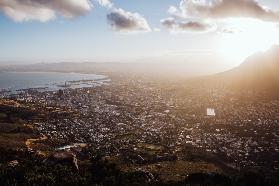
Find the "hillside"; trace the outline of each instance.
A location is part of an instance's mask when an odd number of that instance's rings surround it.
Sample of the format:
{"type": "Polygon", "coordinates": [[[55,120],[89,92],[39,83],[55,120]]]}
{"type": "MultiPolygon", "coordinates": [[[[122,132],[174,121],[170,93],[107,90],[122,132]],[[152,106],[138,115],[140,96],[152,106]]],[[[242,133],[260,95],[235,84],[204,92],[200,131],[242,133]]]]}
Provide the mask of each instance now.
{"type": "Polygon", "coordinates": [[[265,52],[256,54],[247,58],[241,65],[229,71],[224,72],[213,76],[213,81],[226,86],[227,87],[239,90],[246,91],[263,92],[267,92],[271,94],[275,94],[279,92],[279,46],[274,46],[265,52]]]}

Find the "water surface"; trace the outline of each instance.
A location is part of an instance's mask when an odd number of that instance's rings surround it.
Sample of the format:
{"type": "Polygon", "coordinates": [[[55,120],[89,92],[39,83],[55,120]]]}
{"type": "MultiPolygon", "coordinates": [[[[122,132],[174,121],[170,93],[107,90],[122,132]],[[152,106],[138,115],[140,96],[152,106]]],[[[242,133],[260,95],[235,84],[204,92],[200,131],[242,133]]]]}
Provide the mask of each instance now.
{"type": "Polygon", "coordinates": [[[13,93],[17,93],[19,90],[32,88],[40,90],[55,90],[67,88],[93,87],[100,84],[108,82],[110,80],[106,76],[93,74],[66,73],[52,72],[0,72],[0,91],[2,92],[7,91],[13,93]]]}

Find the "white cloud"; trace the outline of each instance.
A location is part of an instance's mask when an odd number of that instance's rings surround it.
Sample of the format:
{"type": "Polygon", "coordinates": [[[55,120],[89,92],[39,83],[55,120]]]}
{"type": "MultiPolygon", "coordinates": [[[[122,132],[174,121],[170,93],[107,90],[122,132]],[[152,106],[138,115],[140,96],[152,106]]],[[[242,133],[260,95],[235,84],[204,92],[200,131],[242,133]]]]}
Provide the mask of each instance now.
{"type": "Polygon", "coordinates": [[[174,33],[189,32],[205,32],[210,31],[214,29],[214,25],[211,25],[211,24],[199,21],[186,21],[176,20],[175,18],[169,17],[171,18],[162,19],[161,21],[162,25],[166,27],[169,30],[174,33]]]}
{"type": "Polygon", "coordinates": [[[176,14],[178,11],[178,9],[174,6],[170,6],[168,10],[168,13],[172,14],[176,14]]]}
{"type": "MultiPolygon", "coordinates": [[[[17,22],[32,21],[34,20],[44,22],[54,19],[59,15],[67,19],[73,18],[73,17],[85,15],[87,13],[93,8],[92,0],[0,0],[0,10],[4,15],[17,22]]],[[[146,32],[151,30],[146,20],[143,16],[138,13],[134,13],[126,11],[120,8],[116,8],[113,3],[109,0],[94,0],[94,2],[101,6],[106,8],[109,12],[107,16],[108,22],[113,30],[119,32],[124,32],[128,33],[133,32],[146,32]]]]}
{"type": "Polygon", "coordinates": [[[127,33],[146,32],[151,31],[151,29],[148,24],[146,20],[143,16],[138,13],[134,13],[127,11],[124,10],[120,8],[115,7],[115,5],[109,0],[96,0],[99,5],[106,8],[109,12],[107,15],[107,20],[112,30],[118,32],[127,33]]]}
{"type": "Polygon", "coordinates": [[[182,0],[180,4],[180,8],[182,12],[185,17],[192,17],[220,19],[241,17],[244,18],[252,18],[259,19],[264,21],[279,22],[279,12],[268,8],[261,5],[255,0],[214,0],[206,1],[186,0],[182,0]]]}
{"type": "Polygon", "coordinates": [[[57,13],[65,18],[72,18],[77,16],[81,16],[85,14],[92,9],[92,5],[89,0],[33,0],[0,0],[0,11],[5,15],[13,20],[18,22],[34,20],[44,22],[55,18],[57,13]]]}
{"type": "Polygon", "coordinates": [[[238,18],[243,18],[256,19],[265,22],[279,22],[279,12],[263,6],[259,4],[256,0],[181,0],[178,8],[172,6],[167,10],[173,20],[167,18],[160,22],[168,29],[171,30],[187,30],[198,31],[210,29],[210,25],[216,25],[220,28],[217,29],[223,33],[237,33],[237,31],[223,27],[223,22],[229,22],[229,19],[238,18]]]}
{"type": "Polygon", "coordinates": [[[109,9],[113,8],[114,5],[113,4],[110,0],[96,0],[100,6],[101,5],[103,7],[109,8],[109,9]]]}
{"type": "Polygon", "coordinates": [[[119,8],[120,9],[116,9],[116,8],[112,10],[112,12],[107,15],[107,18],[108,22],[113,30],[119,32],[129,33],[132,32],[146,32],[151,31],[150,27],[145,18],[141,15],[137,13],[132,13],[119,8]]]}

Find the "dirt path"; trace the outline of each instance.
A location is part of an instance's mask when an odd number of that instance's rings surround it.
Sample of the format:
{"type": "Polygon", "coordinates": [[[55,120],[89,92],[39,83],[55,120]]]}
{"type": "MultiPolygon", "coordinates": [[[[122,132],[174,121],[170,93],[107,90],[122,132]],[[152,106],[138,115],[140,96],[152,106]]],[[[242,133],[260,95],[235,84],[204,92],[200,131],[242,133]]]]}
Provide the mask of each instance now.
{"type": "Polygon", "coordinates": [[[47,136],[43,135],[42,137],[35,139],[27,139],[25,142],[26,148],[27,146],[28,151],[32,152],[33,150],[33,144],[34,142],[43,141],[48,139],[47,136]]]}

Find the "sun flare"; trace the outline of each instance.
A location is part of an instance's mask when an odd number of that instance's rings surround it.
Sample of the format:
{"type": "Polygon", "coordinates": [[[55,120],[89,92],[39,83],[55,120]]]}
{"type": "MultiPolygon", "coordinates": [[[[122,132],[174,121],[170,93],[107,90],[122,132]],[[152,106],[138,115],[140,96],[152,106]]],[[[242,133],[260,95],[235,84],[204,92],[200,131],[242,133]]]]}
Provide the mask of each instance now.
{"type": "Polygon", "coordinates": [[[271,46],[279,43],[279,27],[272,23],[265,23],[260,21],[250,20],[239,20],[241,19],[236,20],[230,20],[229,25],[233,25],[228,29],[223,31],[221,35],[220,50],[223,55],[228,58],[239,61],[240,63],[246,58],[254,53],[264,51],[271,47],[271,46]]]}

